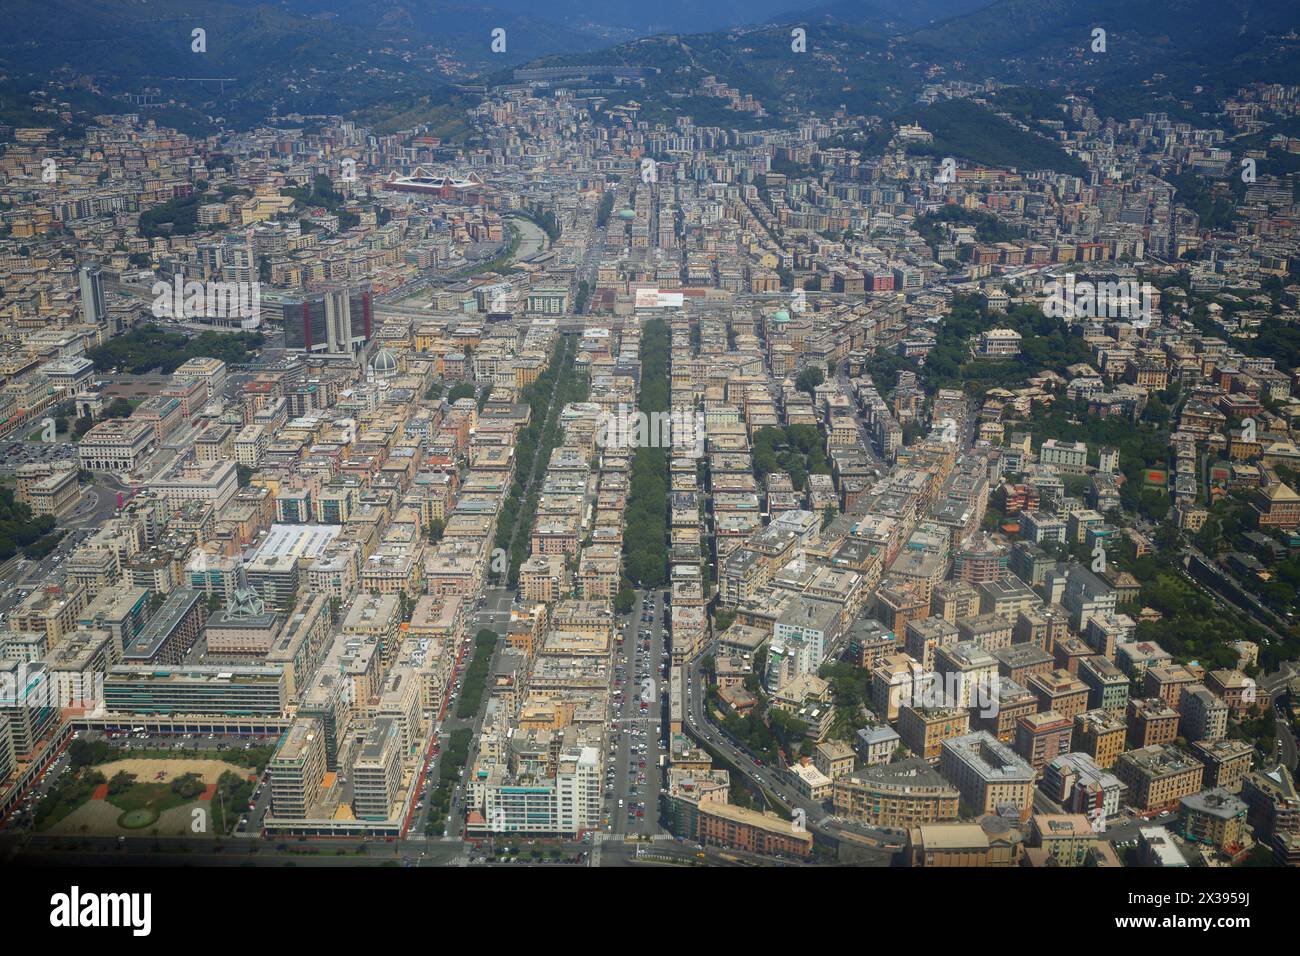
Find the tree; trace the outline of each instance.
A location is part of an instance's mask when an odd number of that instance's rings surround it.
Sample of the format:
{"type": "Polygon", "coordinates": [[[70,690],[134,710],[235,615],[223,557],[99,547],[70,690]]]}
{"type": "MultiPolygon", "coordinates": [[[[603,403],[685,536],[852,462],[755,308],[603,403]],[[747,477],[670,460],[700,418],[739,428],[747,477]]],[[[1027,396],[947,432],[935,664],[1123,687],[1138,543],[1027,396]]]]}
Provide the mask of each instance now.
{"type": "MultiPolygon", "coordinates": [[[[624,539],[626,572],[630,581],[647,588],[657,588],[667,580],[667,526],[666,503],[668,498],[667,459],[665,449],[657,447],[642,447],[637,449],[633,458],[624,539]]],[[[669,346],[667,325],[661,318],[646,322],[642,342],[642,374],[639,407],[648,413],[669,411],[668,351],[669,346]]]]}
{"type": "Polygon", "coordinates": [[[1157,546],[1164,551],[1173,551],[1181,545],[1181,533],[1177,526],[1168,522],[1163,522],[1157,529],[1155,536],[1157,546]]]}
{"type": "Polygon", "coordinates": [[[55,522],[53,517],[46,515],[35,517],[27,504],[16,501],[14,488],[0,488],[0,560],[6,560],[14,555],[19,548],[32,551],[38,557],[43,557],[42,549],[46,554],[59,539],[54,536],[55,522]]]}
{"type": "Polygon", "coordinates": [[[123,398],[117,398],[104,408],[102,415],[103,418],[125,418],[130,416],[133,410],[130,402],[123,398]]]}
{"type": "Polygon", "coordinates": [[[1167,495],[1155,489],[1149,488],[1142,490],[1140,497],[1140,508],[1151,520],[1159,522],[1164,520],[1170,509],[1170,503],[1167,495]]]}
{"type": "Polygon", "coordinates": [[[431,543],[436,543],[441,540],[445,529],[445,522],[441,519],[434,518],[430,523],[428,536],[431,543]]]}
{"type": "Polygon", "coordinates": [[[194,773],[186,773],[172,781],[170,789],[178,795],[186,799],[195,799],[207,788],[201,777],[194,773]]]}
{"type": "Polygon", "coordinates": [[[797,389],[812,395],[817,387],[824,383],[825,377],[821,369],[815,366],[810,366],[802,371],[796,379],[796,385],[797,389]]]}
{"type": "Polygon", "coordinates": [[[448,395],[448,402],[453,403],[464,398],[474,398],[476,391],[475,386],[468,382],[457,382],[451,389],[448,395]]]}

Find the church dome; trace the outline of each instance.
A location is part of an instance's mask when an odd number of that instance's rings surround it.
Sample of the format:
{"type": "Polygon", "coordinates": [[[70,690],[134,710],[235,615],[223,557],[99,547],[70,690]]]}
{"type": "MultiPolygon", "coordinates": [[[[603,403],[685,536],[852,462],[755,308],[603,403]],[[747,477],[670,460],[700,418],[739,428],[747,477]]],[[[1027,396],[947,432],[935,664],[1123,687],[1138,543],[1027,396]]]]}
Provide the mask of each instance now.
{"type": "Polygon", "coordinates": [[[375,377],[389,377],[396,374],[398,370],[397,359],[395,355],[391,350],[384,348],[379,350],[372,360],[371,367],[375,377]]]}

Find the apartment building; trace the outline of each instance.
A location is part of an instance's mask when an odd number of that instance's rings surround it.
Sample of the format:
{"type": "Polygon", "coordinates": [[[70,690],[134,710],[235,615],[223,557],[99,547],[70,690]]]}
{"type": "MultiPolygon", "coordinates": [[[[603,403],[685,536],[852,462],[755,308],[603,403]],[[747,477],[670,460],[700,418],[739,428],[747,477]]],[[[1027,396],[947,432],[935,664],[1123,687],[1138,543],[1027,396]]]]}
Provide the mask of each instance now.
{"type": "Polygon", "coordinates": [[[1124,718],[1108,711],[1094,709],[1075,715],[1072,742],[1073,749],[1089,756],[1102,770],[1111,768],[1125,748],[1129,725],[1124,718]]]}
{"type": "Polygon", "coordinates": [[[281,667],[260,665],[216,665],[196,664],[164,666],[128,663],[111,667],[104,678],[104,700],[107,711],[123,714],[162,715],[255,716],[277,717],[285,713],[287,702],[284,672],[281,667]]]}
{"type": "Polygon", "coordinates": [[[386,820],[393,817],[401,780],[402,735],[400,722],[388,717],[374,719],[358,745],[351,770],[353,793],[352,808],[359,820],[386,820]]]}
{"type": "Polygon", "coordinates": [[[1071,718],[1067,718],[1051,710],[1023,716],[1017,723],[1015,743],[1015,751],[1037,771],[1041,771],[1046,764],[1059,755],[1070,752],[1073,726],[1071,718]]]}
{"type": "Polygon", "coordinates": [[[985,731],[978,731],[967,735],[941,741],[940,773],[959,790],[963,800],[978,813],[997,813],[1000,806],[1013,807],[1022,822],[1027,820],[1032,809],[1035,770],[1007,746],[985,731]]]}
{"type": "Polygon", "coordinates": [[[1058,755],[1043,767],[1040,787],[1049,798],[1073,813],[1083,813],[1093,817],[1100,815],[1103,820],[1110,819],[1119,813],[1125,787],[1116,775],[1102,768],[1087,754],[1075,751],[1058,755]]]}
{"type": "Polygon", "coordinates": [[[1247,824],[1248,808],[1246,803],[1235,795],[1221,788],[1212,788],[1183,796],[1180,801],[1181,819],[1181,832],[1186,839],[1211,846],[1233,856],[1244,847],[1248,835],[1247,824]]]}
{"type": "Polygon", "coordinates": [[[1204,783],[1208,787],[1219,787],[1235,794],[1242,789],[1243,781],[1250,772],[1255,750],[1249,741],[1225,738],[1213,740],[1192,740],[1189,745],[1193,755],[1205,765],[1204,783]]]}
{"type": "Polygon", "coordinates": [[[895,763],[872,767],[837,778],[833,786],[832,799],[835,813],[873,826],[886,827],[913,827],[921,824],[957,819],[961,795],[925,759],[912,757],[895,763]]]}
{"type": "Polygon", "coordinates": [[[280,742],[269,764],[269,779],[271,794],[271,816],[280,819],[307,819],[319,800],[326,778],[326,753],[324,728],[317,719],[299,716],[292,724],[280,742]]]}
{"type": "Polygon", "coordinates": [[[1058,668],[1049,672],[1031,675],[1026,682],[1028,689],[1038,697],[1041,709],[1054,711],[1066,720],[1073,720],[1074,716],[1089,709],[1089,689],[1086,684],[1063,669],[1058,668]]]}
{"type": "Polygon", "coordinates": [[[1088,451],[1086,443],[1046,439],[1039,448],[1039,464],[1050,466],[1062,474],[1086,474],[1088,451]]]}
{"type": "Polygon", "coordinates": [[[1228,704],[1202,684],[1194,684],[1184,689],[1180,703],[1182,736],[1191,741],[1215,741],[1227,735],[1229,709],[1228,704]]]}
{"type": "Polygon", "coordinates": [[[1140,812],[1147,813],[1176,808],[1182,798],[1201,789],[1205,765],[1167,744],[1146,747],[1123,753],[1116,762],[1114,772],[1128,788],[1128,802],[1140,812]]]}
{"type": "Polygon", "coordinates": [[[1178,735],[1178,728],[1181,717],[1178,711],[1171,707],[1162,698],[1154,697],[1130,701],[1127,712],[1129,745],[1133,748],[1143,748],[1172,743],[1178,735]]]}
{"type": "Polygon", "coordinates": [[[1090,855],[1097,845],[1099,838],[1087,816],[1083,814],[1036,814],[1030,820],[1030,841],[1032,848],[1038,850],[1040,859],[1035,859],[1032,850],[1030,858],[1033,865],[1041,865],[1048,860],[1056,866],[1074,867],[1086,865],[1090,855]]]}
{"type": "Polygon", "coordinates": [[[900,707],[898,719],[898,732],[903,744],[915,754],[933,764],[939,762],[941,741],[963,735],[969,732],[970,710],[954,707],[926,707],[905,705],[900,707]]]}
{"type": "Polygon", "coordinates": [[[757,811],[727,803],[711,802],[700,804],[698,838],[702,844],[746,851],[753,853],[806,859],[812,855],[813,835],[805,828],[801,828],[773,813],[757,811]]]}

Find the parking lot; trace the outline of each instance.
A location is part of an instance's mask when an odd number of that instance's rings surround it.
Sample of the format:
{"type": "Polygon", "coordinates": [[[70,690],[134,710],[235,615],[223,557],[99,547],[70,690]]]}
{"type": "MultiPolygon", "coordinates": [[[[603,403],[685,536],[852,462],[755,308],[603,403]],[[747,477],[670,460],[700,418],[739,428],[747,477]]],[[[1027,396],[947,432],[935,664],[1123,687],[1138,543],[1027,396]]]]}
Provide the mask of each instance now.
{"type": "MultiPolygon", "coordinates": [[[[0,474],[13,474],[23,465],[38,463],[51,463],[59,461],[75,460],[77,455],[77,446],[71,442],[61,441],[50,442],[19,440],[11,440],[2,446],[3,453],[0,457],[0,474]]],[[[27,434],[40,430],[40,420],[30,423],[30,429],[25,425],[22,430],[27,434]]]]}

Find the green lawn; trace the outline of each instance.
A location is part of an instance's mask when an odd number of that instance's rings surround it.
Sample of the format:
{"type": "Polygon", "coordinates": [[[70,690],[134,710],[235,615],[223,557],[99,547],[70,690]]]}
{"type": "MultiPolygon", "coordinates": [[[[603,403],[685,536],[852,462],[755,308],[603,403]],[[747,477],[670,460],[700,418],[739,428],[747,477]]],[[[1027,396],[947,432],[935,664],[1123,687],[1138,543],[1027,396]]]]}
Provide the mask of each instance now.
{"type": "Polygon", "coordinates": [[[186,798],[174,792],[169,783],[137,783],[121,793],[108,795],[107,801],[127,813],[140,810],[152,810],[155,814],[160,815],[168,810],[194,802],[194,798],[186,798]]]}
{"type": "Polygon", "coordinates": [[[45,830],[64,819],[79,807],[90,800],[96,787],[106,781],[102,774],[92,770],[80,773],[71,770],[64,775],[37,806],[35,814],[35,825],[38,830],[45,830]]]}

